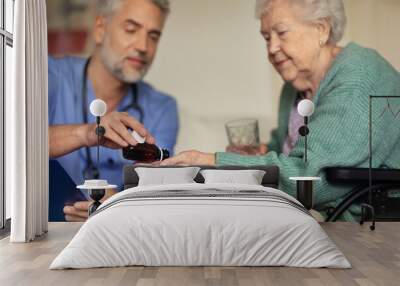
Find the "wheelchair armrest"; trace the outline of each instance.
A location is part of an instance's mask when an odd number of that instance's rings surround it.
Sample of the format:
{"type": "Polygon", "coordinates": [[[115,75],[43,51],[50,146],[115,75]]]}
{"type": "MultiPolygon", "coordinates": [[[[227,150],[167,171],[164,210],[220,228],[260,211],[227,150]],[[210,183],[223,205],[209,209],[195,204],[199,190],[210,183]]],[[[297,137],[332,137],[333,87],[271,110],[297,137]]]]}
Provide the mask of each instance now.
{"type": "MultiPolygon", "coordinates": [[[[332,184],[369,184],[369,168],[340,167],[329,167],[325,169],[327,177],[327,181],[332,184]]],[[[372,169],[372,178],[374,184],[379,183],[385,183],[400,184],[400,169],[372,169]]]]}
{"type": "Polygon", "coordinates": [[[362,197],[368,195],[369,192],[374,193],[394,187],[400,186],[400,170],[396,169],[372,169],[372,186],[369,188],[369,180],[370,170],[367,168],[341,167],[330,167],[325,169],[328,182],[334,185],[341,185],[353,186],[352,191],[348,193],[341,203],[328,215],[327,221],[334,221],[347,209],[356,201],[362,197]]]}

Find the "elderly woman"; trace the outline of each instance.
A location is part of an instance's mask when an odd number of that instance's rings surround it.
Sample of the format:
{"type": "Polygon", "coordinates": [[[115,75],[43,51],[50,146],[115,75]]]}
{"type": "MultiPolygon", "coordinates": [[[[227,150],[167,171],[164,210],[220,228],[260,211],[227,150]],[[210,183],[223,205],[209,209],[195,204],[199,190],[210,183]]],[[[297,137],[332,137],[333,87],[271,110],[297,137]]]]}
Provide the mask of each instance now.
{"type": "MultiPolygon", "coordinates": [[[[185,164],[208,165],[278,165],[281,172],[280,189],[295,196],[295,183],[288,179],[293,176],[316,175],[323,178],[315,186],[315,209],[322,211],[331,206],[335,206],[350,189],[334,187],[326,182],[323,168],[330,166],[347,166],[368,167],[368,129],[369,95],[400,95],[400,75],[392,66],[375,51],[361,47],[353,42],[342,48],[337,44],[343,36],[346,22],[343,0],[257,0],[256,9],[261,22],[261,33],[267,44],[268,59],[285,82],[281,95],[279,113],[278,128],[272,132],[272,138],[268,145],[268,153],[260,156],[246,156],[230,153],[207,154],[196,151],[186,151],[164,162],[163,165],[185,164]],[[298,129],[302,122],[296,111],[296,106],[300,98],[309,98],[315,103],[315,112],[309,122],[310,135],[308,141],[308,162],[305,167],[303,160],[305,139],[299,138],[298,129]]],[[[393,125],[394,117],[384,116],[374,123],[374,167],[400,168],[400,129],[393,125]]],[[[353,219],[348,212],[344,219],[353,219]]],[[[384,99],[381,104],[386,104],[384,99]]]]}

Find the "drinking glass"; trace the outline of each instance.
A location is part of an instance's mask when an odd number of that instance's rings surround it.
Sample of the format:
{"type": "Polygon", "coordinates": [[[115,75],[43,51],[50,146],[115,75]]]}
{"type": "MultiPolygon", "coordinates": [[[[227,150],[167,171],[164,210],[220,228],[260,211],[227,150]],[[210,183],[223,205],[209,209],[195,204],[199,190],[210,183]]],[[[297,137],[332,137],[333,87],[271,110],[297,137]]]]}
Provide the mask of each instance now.
{"type": "Polygon", "coordinates": [[[225,126],[230,146],[243,149],[249,148],[256,149],[260,145],[260,141],[258,120],[253,118],[246,118],[242,119],[239,119],[227,122],[225,126]]]}

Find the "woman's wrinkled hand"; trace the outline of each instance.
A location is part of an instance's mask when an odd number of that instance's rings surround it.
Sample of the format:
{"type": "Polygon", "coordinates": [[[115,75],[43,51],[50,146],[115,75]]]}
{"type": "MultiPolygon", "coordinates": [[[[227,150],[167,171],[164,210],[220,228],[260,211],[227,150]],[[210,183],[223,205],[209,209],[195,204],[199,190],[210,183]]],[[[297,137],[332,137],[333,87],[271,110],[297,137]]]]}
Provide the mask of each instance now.
{"type": "Polygon", "coordinates": [[[234,153],[242,155],[252,155],[254,156],[259,155],[263,155],[267,153],[268,151],[267,145],[263,143],[257,146],[241,145],[243,146],[235,146],[231,145],[227,146],[226,151],[227,152],[234,153]]]}
{"type": "Polygon", "coordinates": [[[193,150],[189,150],[191,151],[185,151],[175,156],[165,160],[161,162],[161,166],[183,165],[196,165],[213,166],[216,164],[215,159],[215,154],[211,153],[204,153],[199,151],[193,150]]]}
{"type": "Polygon", "coordinates": [[[132,164],[134,165],[132,166],[137,167],[159,167],[161,163],[161,161],[149,162],[151,163],[145,162],[140,162],[138,161],[132,164]]]}

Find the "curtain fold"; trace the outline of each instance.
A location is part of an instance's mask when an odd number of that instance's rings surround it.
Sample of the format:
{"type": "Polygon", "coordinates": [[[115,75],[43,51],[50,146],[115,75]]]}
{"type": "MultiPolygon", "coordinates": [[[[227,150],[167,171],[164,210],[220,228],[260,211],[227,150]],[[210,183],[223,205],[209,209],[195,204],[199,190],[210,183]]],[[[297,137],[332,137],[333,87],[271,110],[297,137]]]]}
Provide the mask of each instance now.
{"type": "Polygon", "coordinates": [[[15,63],[12,78],[13,91],[10,97],[6,98],[6,164],[7,168],[6,175],[6,187],[10,189],[12,194],[11,199],[12,204],[11,213],[11,242],[28,242],[47,231],[48,217],[48,124],[47,111],[48,107],[47,96],[47,36],[46,5],[45,0],[23,0],[15,2],[14,45],[13,54],[15,63]]]}

